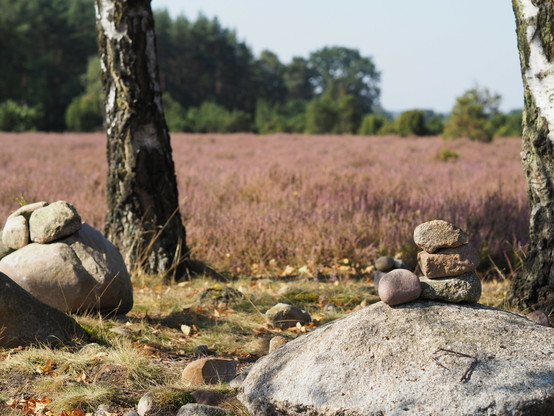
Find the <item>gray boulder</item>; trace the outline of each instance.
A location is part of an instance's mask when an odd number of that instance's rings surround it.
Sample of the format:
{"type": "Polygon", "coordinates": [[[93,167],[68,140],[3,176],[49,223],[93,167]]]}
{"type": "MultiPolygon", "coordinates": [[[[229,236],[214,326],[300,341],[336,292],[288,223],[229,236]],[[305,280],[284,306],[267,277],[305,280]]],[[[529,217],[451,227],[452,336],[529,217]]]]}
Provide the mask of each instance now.
{"type": "Polygon", "coordinates": [[[226,410],[219,407],[193,403],[189,403],[181,407],[178,412],[176,416],[226,416],[230,414],[226,410]]]}
{"type": "Polygon", "coordinates": [[[29,217],[29,229],[31,241],[42,244],[52,242],[71,235],[81,228],[81,218],[74,207],[70,204],[64,201],[58,201],[34,210],[29,217]]]}
{"type": "Polygon", "coordinates": [[[11,348],[36,344],[67,342],[77,338],[86,339],[87,335],[74,319],[66,315],[60,311],[41,302],[26,291],[4,274],[0,272],[0,346],[4,348],[11,348]]]}
{"type": "Polygon", "coordinates": [[[417,226],[414,231],[414,241],[418,247],[430,253],[434,252],[440,248],[451,248],[460,246],[468,242],[468,236],[465,231],[454,225],[443,220],[433,220],[417,226]]]}
{"type": "Polygon", "coordinates": [[[480,257],[478,252],[472,244],[470,243],[455,248],[439,249],[433,254],[423,251],[418,253],[418,263],[423,273],[426,277],[433,278],[457,276],[467,272],[475,271],[480,262],[480,257]]]}
{"type": "Polygon", "coordinates": [[[119,251],[98,231],[83,222],[81,229],[69,237],[49,244],[32,243],[8,255],[0,260],[0,271],[8,275],[27,291],[45,303],[62,311],[69,312],[78,312],[93,310],[105,313],[127,313],[133,306],[133,292],[129,274],[119,251]]]}
{"type": "Polygon", "coordinates": [[[422,289],[421,298],[425,299],[452,302],[477,302],[480,298],[482,290],[481,280],[475,273],[471,272],[458,276],[454,277],[430,279],[425,277],[419,277],[422,289]]]}
{"type": "Polygon", "coordinates": [[[266,312],[266,317],[270,325],[276,328],[285,329],[295,326],[298,322],[305,324],[310,323],[312,319],[309,313],[295,306],[282,303],[278,303],[267,311],[266,312]]]}
{"type": "Polygon", "coordinates": [[[337,416],[396,415],[551,415],[554,408],[554,329],[537,325],[521,315],[477,304],[456,304],[421,301],[395,307],[380,302],[355,312],[290,342],[254,364],[242,385],[238,398],[254,416],[285,415],[337,416]]]}

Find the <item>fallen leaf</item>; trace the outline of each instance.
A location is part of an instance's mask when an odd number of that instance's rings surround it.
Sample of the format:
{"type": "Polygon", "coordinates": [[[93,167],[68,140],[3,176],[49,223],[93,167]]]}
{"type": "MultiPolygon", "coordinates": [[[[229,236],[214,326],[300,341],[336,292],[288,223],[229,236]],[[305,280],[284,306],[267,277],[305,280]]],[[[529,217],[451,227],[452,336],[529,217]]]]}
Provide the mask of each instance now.
{"type": "Polygon", "coordinates": [[[186,336],[190,336],[192,332],[192,327],[191,327],[187,325],[183,324],[182,326],[181,324],[181,330],[186,336]]]}

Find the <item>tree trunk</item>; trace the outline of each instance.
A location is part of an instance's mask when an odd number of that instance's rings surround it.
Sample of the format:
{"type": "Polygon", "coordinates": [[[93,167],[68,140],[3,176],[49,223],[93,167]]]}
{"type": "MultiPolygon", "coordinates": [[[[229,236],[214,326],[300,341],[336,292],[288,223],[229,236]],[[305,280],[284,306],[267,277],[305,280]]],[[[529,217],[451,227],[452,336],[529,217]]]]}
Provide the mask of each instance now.
{"type": "Polygon", "coordinates": [[[523,269],[516,277],[508,294],[509,303],[521,310],[542,308],[549,312],[554,311],[554,115],[554,10],[552,0],[513,0],[513,6],[516,19],[518,44],[524,87],[525,106],[523,120],[524,129],[523,133],[522,160],[528,184],[528,193],[531,211],[530,228],[530,241],[528,253],[523,269]]]}
{"type": "Polygon", "coordinates": [[[108,173],[107,193],[108,207],[105,230],[106,235],[124,254],[128,267],[133,270],[138,268],[150,273],[166,273],[182,262],[187,253],[185,231],[179,211],[177,186],[168,130],[162,108],[153,17],[149,0],[95,0],[98,39],[101,61],[106,113],[108,173]]]}

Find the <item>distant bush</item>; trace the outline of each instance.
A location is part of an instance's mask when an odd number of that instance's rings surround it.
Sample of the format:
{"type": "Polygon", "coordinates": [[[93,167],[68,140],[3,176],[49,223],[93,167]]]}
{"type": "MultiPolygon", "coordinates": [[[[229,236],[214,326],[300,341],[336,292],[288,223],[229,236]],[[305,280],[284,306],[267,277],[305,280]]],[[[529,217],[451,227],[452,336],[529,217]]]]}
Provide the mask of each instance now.
{"type": "Polygon", "coordinates": [[[456,152],[447,147],[441,149],[437,155],[437,159],[443,161],[455,160],[459,158],[459,154],[456,152]]]}
{"type": "Polygon", "coordinates": [[[162,97],[166,122],[170,131],[173,132],[181,132],[185,131],[190,130],[189,123],[187,116],[187,112],[180,103],[173,98],[169,93],[164,93],[162,97]]]}
{"type": "Polygon", "coordinates": [[[67,128],[73,131],[93,131],[101,129],[103,124],[102,105],[95,97],[85,94],[74,98],[66,110],[65,116],[65,120],[67,128]]]}
{"type": "Polygon", "coordinates": [[[250,117],[247,113],[239,110],[230,111],[219,105],[211,102],[205,102],[199,107],[195,107],[188,110],[187,115],[187,124],[193,132],[208,133],[206,132],[228,133],[250,131],[252,127],[250,117]]]}
{"type": "Polygon", "coordinates": [[[451,138],[466,137],[472,140],[483,141],[491,141],[495,130],[499,104],[501,99],[499,95],[493,95],[486,89],[481,89],[475,88],[465,92],[462,96],[458,97],[451,113],[446,122],[443,134],[444,138],[451,138]]]}
{"type": "Polygon", "coordinates": [[[404,112],[400,114],[396,120],[396,132],[402,136],[407,136],[411,135],[422,136],[426,135],[427,133],[425,122],[425,113],[421,110],[410,110],[404,112]]]}
{"type": "Polygon", "coordinates": [[[65,114],[65,123],[67,128],[74,131],[92,131],[99,130],[103,127],[104,113],[104,101],[101,79],[101,71],[100,60],[98,56],[94,56],[89,58],[86,72],[81,75],[81,83],[85,90],[82,94],[74,98],[66,109],[65,114]]]}
{"type": "Polygon", "coordinates": [[[20,104],[12,100],[8,100],[0,103],[0,131],[5,131],[20,132],[36,130],[38,123],[42,117],[42,113],[38,107],[31,107],[24,104],[20,104]]]}
{"type": "Polygon", "coordinates": [[[385,122],[379,130],[377,134],[379,135],[383,135],[398,134],[397,125],[395,120],[390,120],[386,122],[385,122]]]}
{"type": "Polygon", "coordinates": [[[315,134],[338,133],[338,128],[339,116],[337,106],[334,100],[328,95],[323,95],[325,96],[318,97],[310,101],[307,107],[306,114],[306,133],[311,134],[315,134]]]}
{"type": "Polygon", "coordinates": [[[494,135],[496,137],[510,137],[517,136],[521,137],[523,133],[522,122],[522,111],[518,110],[502,116],[504,116],[502,124],[499,126],[494,135]]]}
{"type": "Polygon", "coordinates": [[[379,114],[369,114],[363,117],[358,133],[358,134],[363,135],[377,135],[379,131],[383,126],[389,119],[385,115],[379,114]]]}

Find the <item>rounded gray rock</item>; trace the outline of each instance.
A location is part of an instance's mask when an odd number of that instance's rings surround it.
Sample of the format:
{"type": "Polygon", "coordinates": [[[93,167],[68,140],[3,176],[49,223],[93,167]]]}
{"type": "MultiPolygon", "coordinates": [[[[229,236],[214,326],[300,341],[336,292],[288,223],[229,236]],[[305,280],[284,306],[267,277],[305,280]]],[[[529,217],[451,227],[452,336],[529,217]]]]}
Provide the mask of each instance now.
{"type": "Polygon", "coordinates": [[[30,216],[29,221],[29,228],[31,241],[42,244],[51,242],[69,236],[77,231],[81,228],[81,218],[76,209],[70,204],[64,201],[58,201],[44,207],[34,210],[30,216]]]}
{"type": "Polygon", "coordinates": [[[467,233],[458,227],[444,220],[433,220],[421,224],[416,227],[414,231],[414,241],[417,246],[429,253],[433,253],[440,248],[450,248],[457,247],[468,242],[468,237],[467,233]]]}
{"type": "Polygon", "coordinates": [[[378,288],[378,294],[382,301],[391,306],[402,304],[416,300],[421,295],[421,285],[419,279],[415,274],[408,270],[402,269],[396,269],[386,274],[380,278],[378,288]]]}
{"type": "Polygon", "coordinates": [[[375,262],[375,268],[380,271],[383,272],[388,272],[396,268],[395,265],[395,259],[389,256],[380,256],[375,262]]]}
{"type": "Polygon", "coordinates": [[[312,319],[309,313],[295,306],[282,303],[278,303],[267,311],[266,312],[266,316],[271,326],[282,329],[286,329],[290,327],[294,327],[298,322],[305,324],[310,323],[312,319]]]}
{"type": "Polygon", "coordinates": [[[459,304],[428,301],[418,301],[392,308],[380,302],[350,314],[291,341],[270,355],[261,358],[254,364],[242,385],[238,398],[254,416],[283,415],[341,416],[348,415],[465,415],[544,416],[551,415],[554,408],[554,329],[537,325],[522,315],[478,304],[459,304]]]}
{"type": "Polygon", "coordinates": [[[421,298],[425,299],[457,303],[460,302],[478,302],[480,298],[482,290],[481,280],[477,274],[470,272],[458,276],[442,278],[430,279],[424,276],[419,278],[420,280],[422,289],[421,298]]]}

